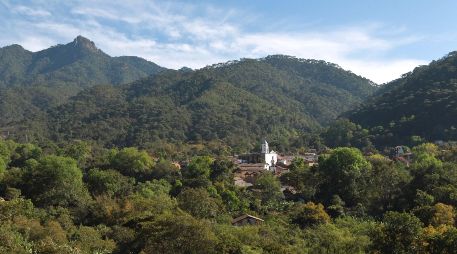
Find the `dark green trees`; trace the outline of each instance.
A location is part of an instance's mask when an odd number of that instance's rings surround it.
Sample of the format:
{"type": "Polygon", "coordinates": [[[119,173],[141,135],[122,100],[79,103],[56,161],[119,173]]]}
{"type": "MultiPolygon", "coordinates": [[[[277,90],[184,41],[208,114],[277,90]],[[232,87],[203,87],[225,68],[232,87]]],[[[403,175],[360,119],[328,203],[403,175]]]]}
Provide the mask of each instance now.
{"type": "Polygon", "coordinates": [[[26,167],[25,178],[25,191],[27,196],[31,197],[34,202],[41,206],[48,206],[55,205],[72,207],[73,206],[78,206],[87,202],[88,194],[82,179],[83,178],[82,171],[78,168],[75,160],[68,158],[51,155],[52,156],[46,156],[37,161],[33,160],[29,161],[26,167]]]}
{"type": "Polygon", "coordinates": [[[330,201],[333,195],[339,195],[345,203],[349,206],[354,206],[364,198],[364,188],[366,185],[367,177],[371,170],[371,165],[363,156],[359,149],[353,148],[338,148],[333,150],[328,157],[321,157],[319,161],[319,174],[324,178],[322,186],[320,186],[320,194],[324,200],[330,201]]]}

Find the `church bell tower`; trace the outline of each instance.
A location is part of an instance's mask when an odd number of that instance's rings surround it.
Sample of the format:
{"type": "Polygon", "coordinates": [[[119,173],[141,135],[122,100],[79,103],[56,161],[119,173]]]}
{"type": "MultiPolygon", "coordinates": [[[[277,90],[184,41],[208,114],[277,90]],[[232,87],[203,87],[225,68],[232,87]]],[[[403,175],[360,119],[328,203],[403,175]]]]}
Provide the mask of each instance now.
{"type": "Polygon", "coordinates": [[[261,153],[264,154],[268,154],[269,152],[269,146],[266,140],[265,139],[262,143],[261,148],[261,153]]]}

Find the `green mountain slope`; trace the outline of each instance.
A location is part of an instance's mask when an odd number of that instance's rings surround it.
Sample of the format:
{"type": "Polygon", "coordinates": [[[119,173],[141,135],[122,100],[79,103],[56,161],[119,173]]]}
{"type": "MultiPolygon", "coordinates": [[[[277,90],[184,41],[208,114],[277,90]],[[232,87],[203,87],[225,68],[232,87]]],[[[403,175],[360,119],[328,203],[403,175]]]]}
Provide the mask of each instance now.
{"type": "Polygon", "coordinates": [[[403,77],[388,84],[379,93],[368,100],[358,108],[346,115],[353,121],[365,127],[372,128],[374,134],[378,134],[378,142],[384,144],[391,144],[406,143],[419,138],[411,136],[417,136],[430,140],[457,140],[457,52],[452,52],[440,60],[434,61],[428,65],[416,68],[413,72],[403,75],[403,77]]]}
{"type": "Polygon", "coordinates": [[[219,141],[234,147],[249,147],[263,137],[287,143],[305,133],[316,130],[325,125],[342,112],[359,103],[376,89],[372,82],[325,62],[303,60],[284,56],[272,56],[262,59],[248,59],[215,65],[191,72],[167,71],[146,79],[140,80],[131,84],[118,87],[96,87],[90,88],[74,97],[67,103],[52,110],[49,126],[54,139],[63,140],[72,138],[97,140],[105,144],[128,145],[144,145],[156,141],[179,142],[219,141]],[[279,61],[285,61],[291,66],[285,66],[279,61]],[[327,76],[339,81],[332,82],[327,76]]]}
{"type": "Polygon", "coordinates": [[[47,110],[65,103],[69,97],[73,96],[85,88],[96,85],[105,84],[118,85],[156,74],[166,69],[146,60],[136,57],[125,56],[121,57],[111,57],[96,47],[93,42],[79,35],[74,41],[65,45],[59,45],[34,53],[26,50],[18,45],[12,45],[0,49],[0,127],[4,130],[23,130],[32,129],[41,133],[48,130],[41,125],[47,121],[47,110]]]}
{"type": "Polygon", "coordinates": [[[336,65],[322,61],[298,59],[290,56],[277,55],[259,59],[245,59],[209,66],[195,71],[185,68],[177,71],[165,69],[138,57],[110,57],[98,48],[88,39],[78,36],[73,42],[33,53],[15,45],[0,49],[0,105],[0,130],[18,139],[43,139],[62,140],[75,139],[96,140],[106,145],[132,145],[145,146],[151,143],[162,141],[174,143],[187,142],[217,142],[240,148],[250,148],[263,136],[283,144],[294,142],[303,134],[311,132],[325,126],[342,113],[360,103],[378,88],[371,81],[344,70],[336,65]]]}
{"type": "Polygon", "coordinates": [[[81,87],[85,87],[100,84],[121,84],[131,82],[140,78],[155,74],[163,70],[163,68],[153,63],[137,57],[111,57],[96,47],[93,42],[79,35],[73,42],[63,45],[57,45],[50,48],[35,53],[28,51],[17,45],[8,46],[0,49],[0,87],[43,85],[61,85],[81,87]]]}

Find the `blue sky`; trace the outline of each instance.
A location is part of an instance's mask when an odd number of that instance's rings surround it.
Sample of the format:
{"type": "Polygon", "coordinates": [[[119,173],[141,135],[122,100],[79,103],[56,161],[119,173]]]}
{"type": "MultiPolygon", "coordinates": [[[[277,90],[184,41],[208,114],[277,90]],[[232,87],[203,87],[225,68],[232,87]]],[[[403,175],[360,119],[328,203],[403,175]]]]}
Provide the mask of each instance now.
{"type": "Polygon", "coordinates": [[[0,0],[0,46],[19,44],[31,51],[37,51],[58,44],[68,43],[78,35],[82,35],[94,41],[99,48],[111,55],[136,55],[170,68],[190,67],[199,68],[212,64],[245,57],[256,58],[272,54],[285,54],[299,57],[320,59],[336,63],[345,68],[379,83],[390,81],[420,65],[427,63],[457,49],[457,1],[449,0],[432,1],[420,0],[389,0],[377,1],[373,0],[333,1],[328,0],[274,1],[264,0],[214,1],[150,1],[144,0],[122,1],[20,1],[0,0]]]}

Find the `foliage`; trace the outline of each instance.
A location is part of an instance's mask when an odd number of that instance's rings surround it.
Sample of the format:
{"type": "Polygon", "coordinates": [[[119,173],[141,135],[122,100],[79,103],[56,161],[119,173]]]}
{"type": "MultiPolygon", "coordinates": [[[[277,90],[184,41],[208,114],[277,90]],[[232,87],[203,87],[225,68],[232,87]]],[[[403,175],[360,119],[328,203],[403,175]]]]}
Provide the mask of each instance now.
{"type": "Polygon", "coordinates": [[[208,192],[204,189],[198,188],[200,189],[185,189],[177,196],[178,202],[179,207],[187,212],[193,216],[197,218],[216,218],[222,214],[222,205],[221,201],[217,199],[210,196],[208,192]]]}
{"type": "Polygon", "coordinates": [[[455,208],[457,204],[457,166],[451,149],[441,149],[431,144],[422,144],[412,148],[414,154],[409,164],[394,161],[379,153],[363,155],[357,148],[343,147],[328,151],[320,156],[318,164],[309,167],[303,159],[294,159],[287,173],[283,172],[281,176],[268,172],[258,175],[252,187],[237,187],[233,181],[234,166],[229,157],[204,155],[192,157],[180,163],[181,169],[167,159],[168,154],[157,160],[144,150],[136,148],[105,148],[96,143],[75,141],[57,145],[18,144],[12,141],[2,141],[2,160],[6,161],[0,184],[0,250],[6,253],[156,253],[293,253],[453,253],[457,242],[455,222],[455,208]],[[257,225],[233,226],[229,221],[243,214],[250,214],[264,220],[257,225]]]}
{"type": "Polygon", "coordinates": [[[382,253],[417,253],[420,246],[418,246],[419,242],[420,233],[422,229],[422,224],[418,218],[408,213],[387,212],[384,216],[382,225],[375,237],[375,249],[379,250],[382,253]]]}
{"type": "Polygon", "coordinates": [[[76,206],[83,205],[87,200],[87,189],[83,183],[81,170],[77,166],[76,161],[70,158],[51,155],[41,158],[37,163],[30,163],[26,170],[25,177],[25,186],[24,193],[31,198],[37,205],[44,206],[58,205],[63,206],[76,206]]]}
{"type": "Polygon", "coordinates": [[[148,176],[152,173],[152,169],[154,165],[154,162],[147,152],[143,151],[139,151],[137,148],[132,147],[128,148],[125,148],[121,150],[112,158],[111,165],[114,168],[119,170],[123,175],[130,176],[138,178],[143,178],[148,176]]]}
{"type": "Polygon", "coordinates": [[[401,78],[384,85],[375,95],[366,101],[359,107],[347,114],[350,120],[368,129],[376,136],[375,142],[378,146],[408,144],[414,145],[418,141],[453,140],[457,139],[456,125],[457,111],[457,83],[456,79],[457,69],[457,54],[451,52],[446,56],[429,64],[415,68],[412,72],[406,74],[401,78]]]}
{"type": "MultiPolygon", "coordinates": [[[[305,136],[327,125],[341,113],[348,110],[374,92],[376,88],[372,82],[345,70],[333,64],[322,61],[298,59],[287,56],[271,56],[261,59],[249,59],[212,66],[189,72],[166,70],[142,59],[125,57],[111,58],[98,49],[88,40],[78,37],[75,42],[65,45],[60,45],[39,53],[23,52],[28,60],[16,66],[17,72],[11,70],[11,77],[4,81],[8,88],[0,91],[0,126],[2,133],[21,142],[51,140],[56,142],[71,140],[95,141],[100,144],[121,146],[157,147],[150,145],[160,143],[178,146],[182,143],[216,144],[221,149],[210,149],[221,155],[231,154],[231,150],[242,152],[252,149],[260,138],[266,137],[276,143],[277,150],[284,151],[309,145],[305,136]],[[29,62],[34,58],[42,64],[38,67],[29,62]],[[61,59],[69,56],[72,61],[61,59]]],[[[9,62],[14,62],[14,58],[7,56],[9,62]]],[[[11,51],[4,47],[3,52],[11,51]]]]}
{"type": "Polygon", "coordinates": [[[296,224],[297,224],[302,228],[304,228],[316,225],[330,222],[330,216],[326,213],[322,204],[315,204],[312,202],[307,202],[309,203],[299,205],[293,209],[291,216],[291,221],[296,224]]]}
{"type": "Polygon", "coordinates": [[[362,200],[364,195],[363,191],[365,184],[366,177],[371,170],[371,164],[365,159],[360,151],[356,148],[337,148],[331,152],[328,158],[321,157],[319,161],[319,172],[325,179],[323,184],[320,188],[320,195],[326,200],[330,200],[333,194],[339,195],[348,206],[354,206],[362,200]]]}
{"type": "Polygon", "coordinates": [[[264,204],[273,204],[279,201],[283,196],[282,192],[281,191],[281,186],[280,182],[274,175],[269,172],[265,172],[257,178],[254,187],[255,189],[259,190],[260,199],[263,205],[264,204]]]}

